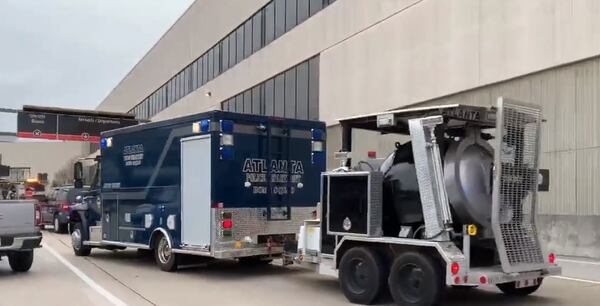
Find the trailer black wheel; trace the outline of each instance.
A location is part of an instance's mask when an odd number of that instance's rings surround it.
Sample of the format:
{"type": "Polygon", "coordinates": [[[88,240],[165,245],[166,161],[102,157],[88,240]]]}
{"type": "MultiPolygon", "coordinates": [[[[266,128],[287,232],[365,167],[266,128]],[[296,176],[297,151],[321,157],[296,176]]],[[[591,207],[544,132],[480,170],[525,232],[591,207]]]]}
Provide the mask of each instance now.
{"type": "Polygon", "coordinates": [[[385,283],[386,274],[383,261],[377,253],[370,249],[363,247],[356,247],[350,249],[342,256],[339,267],[339,278],[341,287],[345,296],[350,302],[358,304],[369,304],[373,303],[380,293],[385,283]]]}
{"type": "Polygon", "coordinates": [[[161,235],[156,244],[154,249],[155,253],[155,260],[160,269],[164,271],[171,272],[176,271],[178,267],[178,257],[176,253],[173,253],[171,247],[167,238],[163,235],[161,235]]]}
{"type": "Polygon", "coordinates": [[[33,249],[28,251],[18,251],[12,252],[8,254],[9,265],[14,272],[24,272],[28,271],[31,267],[33,262],[33,256],[34,258],[33,249]]]}
{"type": "Polygon", "coordinates": [[[538,284],[534,286],[521,288],[516,288],[516,283],[514,282],[499,284],[497,286],[503,293],[509,296],[519,296],[521,297],[529,295],[533,293],[539,289],[542,283],[543,279],[539,279],[538,284]]]}
{"type": "Polygon", "coordinates": [[[390,292],[396,304],[401,305],[428,306],[436,304],[445,287],[443,274],[440,267],[435,263],[431,257],[420,253],[410,252],[399,255],[395,260],[390,271],[389,282],[389,286],[390,292]]]}
{"type": "Polygon", "coordinates": [[[82,224],[80,223],[75,223],[74,227],[72,231],[71,236],[72,247],[75,255],[78,256],[89,256],[91,252],[91,247],[83,244],[83,240],[84,240],[82,224]]]}

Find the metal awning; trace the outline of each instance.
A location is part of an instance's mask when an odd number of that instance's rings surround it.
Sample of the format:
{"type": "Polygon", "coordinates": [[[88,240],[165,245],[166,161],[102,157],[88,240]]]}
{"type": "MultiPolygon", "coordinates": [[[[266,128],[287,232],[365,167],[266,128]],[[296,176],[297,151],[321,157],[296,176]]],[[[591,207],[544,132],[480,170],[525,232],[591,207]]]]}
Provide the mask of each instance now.
{"type": "Polygon", "coordinates": [[[450,129],[456,127],[461,127],[467,124],[480,126],[483,128],[491,128],[495,127],[495,109],[483,107],[457,104],[446,105],[401,109],[339,119],[339,121],[344,129],[353,128],[378,131],[385,133],[389,133],[408,134],[408,120],[413,119],[439,115],[443,117],[445,122],[450,129]]]}

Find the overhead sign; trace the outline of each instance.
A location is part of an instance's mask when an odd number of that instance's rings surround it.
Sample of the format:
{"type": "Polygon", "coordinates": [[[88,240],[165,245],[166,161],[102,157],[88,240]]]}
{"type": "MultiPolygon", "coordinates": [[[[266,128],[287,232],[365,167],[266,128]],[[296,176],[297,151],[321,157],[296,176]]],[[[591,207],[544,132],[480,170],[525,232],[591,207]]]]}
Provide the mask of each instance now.
{"type": "Polygon", "coordinates": [[[17,126],[17,137],[52,140],[77,141],[96,143],[100,143],[100,133],[106,131],[138,124],[138,121],[134,119],[116,118],[110,118],[106,117],[50,113],[22,111],[18,113],[17,126]]]}

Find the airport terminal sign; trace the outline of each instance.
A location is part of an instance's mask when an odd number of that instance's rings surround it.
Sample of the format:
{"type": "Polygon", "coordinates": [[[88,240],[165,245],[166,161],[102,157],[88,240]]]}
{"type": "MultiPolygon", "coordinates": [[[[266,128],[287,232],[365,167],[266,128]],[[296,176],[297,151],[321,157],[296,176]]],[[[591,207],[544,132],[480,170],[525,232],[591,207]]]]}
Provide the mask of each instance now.
{"type": "Polygon", "coordinates": [[[100,133],[106,131],[137,124],[138,120],[130,119],[101,117],[73,115],[23,111],[18,113],[17,126],[17,137],[26,138],[71,141],[78,141],[96,143],[100,143],[100,133]]]}

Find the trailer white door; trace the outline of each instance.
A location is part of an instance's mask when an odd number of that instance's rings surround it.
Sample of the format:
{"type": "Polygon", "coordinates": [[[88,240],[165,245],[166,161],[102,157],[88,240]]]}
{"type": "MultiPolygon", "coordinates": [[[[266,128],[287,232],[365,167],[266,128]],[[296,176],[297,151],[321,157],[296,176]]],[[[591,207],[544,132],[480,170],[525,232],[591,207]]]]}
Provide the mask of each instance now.
{"type": "Polygon", "coordinates": [[[183,245],[204,248],[209,248],[211,239],[211,139],[209,134],[204,136],[192,137],[181,140],[181,240],[183,245]]]}

